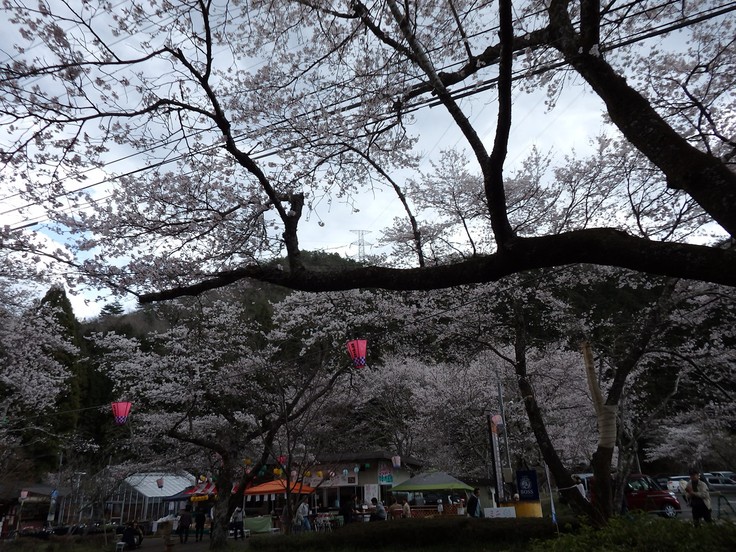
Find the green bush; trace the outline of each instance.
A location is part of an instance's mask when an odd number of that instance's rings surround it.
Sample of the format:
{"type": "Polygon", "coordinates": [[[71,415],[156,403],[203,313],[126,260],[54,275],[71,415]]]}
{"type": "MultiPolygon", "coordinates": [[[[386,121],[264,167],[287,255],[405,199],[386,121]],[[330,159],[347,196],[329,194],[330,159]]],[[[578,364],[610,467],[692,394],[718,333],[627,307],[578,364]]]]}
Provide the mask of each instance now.
{"type": "Polygon", "coordinates": [[[251,539],[250,548],[257,552],[350,552],[375,551],[388,552],[410,550],[453,552],[490,552],[527,550],[532,539],[546,539],[556,536],[556,529],[549,519],[496,519],[476,520],[462,517],[437,519],[410,519],[379,523],[355,523],[330,533],[311,533],[259,539],[251,539]]]}
{"type": "Polygon", "coordinates": [[[573,533],[564,534],[555,539],[547,539],[536,541],[529,547],[530,552],[628,552],[633,550],[637,552],[704,552],[731,552],[736,550],[736,525],[729,523],[706,524],[697,528],[688,522],[662,519],[648,515],[620,517],[612,520],[605,528],[597,529],[585,526],[573,533]]]}
{"type": "Polygon", "coordinates": [[[61,536],[63,537],[52,536],[47,539],[41,539],[25,536],[12,541],[7,541],[0,544],[0,551],[5,552],[90,552],[114,551],[116,538],[109,535],[107,545],[102,535],[95,535],[93,536],[61,536]]]}

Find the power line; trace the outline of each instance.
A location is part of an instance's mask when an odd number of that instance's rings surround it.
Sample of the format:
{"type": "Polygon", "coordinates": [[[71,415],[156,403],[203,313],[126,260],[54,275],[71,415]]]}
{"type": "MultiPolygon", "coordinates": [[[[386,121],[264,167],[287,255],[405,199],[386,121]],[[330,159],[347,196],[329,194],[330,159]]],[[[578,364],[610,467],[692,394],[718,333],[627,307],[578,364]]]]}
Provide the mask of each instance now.
{"type": "MultiPolygon", "coordinates": [[[[732,12],[736,9],[736,3],[732,2],[710,10],[703,11],[692,17],[680,19],[629,37],[618,43],[605,47],[602,51],[609,51],[695,24],[732,12]]],[[[129,171],[121,175],[115,175],[73,190],[61,192],[48,199],[57,199],[69,196],[85,190],[153,169],[219,148],[219,143],[197,150],[185,152],[171,159],[162,160],[154,164],[129,171]]],[[[467,85],[450,92],[455,99],[460,99],[484,92],[496,86],[498,78],[494,77],[472,85],[467,85]]],[[[362,106],[360,97],[356,95],[351,98],[345,98],[326,107],[349,112],[362,106]],[[340,104],[349,104],[340,108],[340,104]]],[[[430,98],[418,101],[401,112],[409,114],[427,107],[434,107],[440,104],[439,100],[430,98]]],[[[255,160],[271,157],[292,149],[297,146],[283,147],[270,149],[253,156],[255,160]]],[[[111,160],[109,164],[115,163],[132,158],[141,154],[159,149],[162,145],[159,144],[121,158],[111,160]]],[[[33,202],[1,212],[0,216],[42,205],[38,202],[33,202]]],[[[565,62],[561,60],[539,69],[535,74],[556,69],[564,66],[565,62]]],[[[14,231],[37,224],[42,219],[48,220],[47,215],[35,222],[27,221],[16,226],[12,230],[14,231]]],[[[291,119],[286,118],[269,124],[261,129],[274,128],[282,124],[289,123],[291,119]]],[[[53,184],[60,184],[65,180],[81,175],[94,169],[88,170],[56,180],[53,184]]],[[[523,71],[518,71],[514,77],[516,81],[529,75],[523,71]]],[[[394,114],[377,119],[378,123],[392,119],[394,114]]],[[[241,141],[248,136],[244,133],[235,137],[236,143],[241,141]]],[[[202,129],[193,132],[193,136],[213,129],[202,129]]],[[[178,140],[171,139],[164,142],[163,147],[178,140]]],[[[80,209],[84,206],[68,207],[68,210],[80,209]]],[[[2,199],[17,197],[19,193],[2,199]]],[[[313,114],[319,110],[315,110],[304,115],[313,114]]],[[[336,83],[328,88],[337,87],[336,83]]],[[[662,5],[670,5],[671,1],[662,5]]],[[[419,76],[414,77],[419,81],[419,76]]]]}

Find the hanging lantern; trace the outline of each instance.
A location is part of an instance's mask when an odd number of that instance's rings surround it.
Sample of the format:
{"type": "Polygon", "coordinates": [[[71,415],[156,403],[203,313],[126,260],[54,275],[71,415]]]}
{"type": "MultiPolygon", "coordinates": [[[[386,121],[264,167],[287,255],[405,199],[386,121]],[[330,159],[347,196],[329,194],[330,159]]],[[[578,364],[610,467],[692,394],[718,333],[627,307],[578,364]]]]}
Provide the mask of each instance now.
{"type": "Polygon", "coordinates": [[[311,477],[311,471],[308,470],[304,472],[304,476],[308,478],[311,477]]]}
{"type": "Polygon", "coordinates": [[[343,476],[347,476],[348,475],[348,471],[347,469],[343,469],[343,476]]]}
{"type": "Polygon", "coordinates": [[[250,474],[252,470],[253,469],[249,466],[246,466],[245,468],[245,472],[246,474],[250,474]]]}
{"type": "Polygon", "coordinates": [[[243,461],[244,465],[249,466],[252,464],[252,459],[250,458],[245,458],[243,461]]]}
{"type": "Polygon", "coordinates": [[[160,478],[156,480],[157,487],[161,490],[164,486],[164,478],[160,478]]]}
{"type": "Polygon", "coordinates": [[[353,468],[354,473],[359,473],[360,469],[360,467],[361,466],[357,465],[353,468]]]}
{"type": "Polygon", "coordinates": [[[367,350],[367,340],[360,339],[349,341],[346,345],[355,368],[362,368],[366,366],[367,350]]]}
{"type": "Polygon", "coordinates": [[[277,476],[280,476],[282,472],[281,468],[277,468],[279,467],[273,469],[273,474],[277,476]]]}
{"type": "Polygon", "coordinates": [[[397,469],[401,467],[401,456],[397,455],[391,458],[393,468],[397,469]]]}
{"type": "Polygon", "coordinates": [[[206,477],[205,475],[200,475],[199,477],[199,481],[201,482],[205,482],[207,478],[206,477]]]}
{"type": "Polygon", "coordinates": [[[296,480],[298,475],[296,470],[292,470],[290,474],[292,480],[296,480]]]}
{"type": "Polygon", "coordinates": [[[366,463],[365,466],[366,469],[368,469],[372,466],[371,465],[370,463],[366,463]]]}
{"type": "Polygon", "coordinates": [[[111,402],[112,412],[114,417],[114,421],[116,425],[124,425],[127,421],[127,419],[131,409],[131,402],[111,402]]]}
{"type": "Polygon", "coordinates": [[[282,455],[279,455],[277,459],[278,463],[283,466],[286,462],[286,456],[282,455]]]}

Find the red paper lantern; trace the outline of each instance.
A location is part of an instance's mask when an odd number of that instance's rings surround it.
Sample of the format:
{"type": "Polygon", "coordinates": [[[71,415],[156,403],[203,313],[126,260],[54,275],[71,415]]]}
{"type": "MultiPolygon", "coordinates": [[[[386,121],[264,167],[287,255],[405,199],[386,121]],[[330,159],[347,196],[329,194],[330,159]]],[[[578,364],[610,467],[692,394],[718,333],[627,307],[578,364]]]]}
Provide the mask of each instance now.
{"type": "Polygon", "coordinates": [[[111,402],[112,412],[114,417],[114,421],[116,425],[124,425],[127,421],[127,419],[131,409],[131,402],[111,402]]]}
{"type": "Polygon", "coordinates": [[[355,368],[361,368],[366,366],[367,350],[367,340],[360,339],[349,341],[346,345],[349,353],[353,362],[355,368]]]}

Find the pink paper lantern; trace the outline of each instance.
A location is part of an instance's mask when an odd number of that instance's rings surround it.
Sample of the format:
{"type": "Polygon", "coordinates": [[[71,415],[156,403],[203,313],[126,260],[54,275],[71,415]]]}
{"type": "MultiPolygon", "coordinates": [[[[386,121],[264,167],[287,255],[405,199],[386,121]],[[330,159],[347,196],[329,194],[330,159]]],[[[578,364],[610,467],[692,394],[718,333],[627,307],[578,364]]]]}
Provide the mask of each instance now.
{"type": "Polygon", "coordinates": [[[111,404],[112,412],[114,417],[114,421],[116,425],[124,425],[127,421],[127,419],[131,409],[131,402],[113,402],[111,404]]]}
{"type": "Polygon", "coordinates": [[[349,341],[346,345],[355,368],[362,368],[366,366],[367,350],[367,340],[360,339],[349,341]]]}

